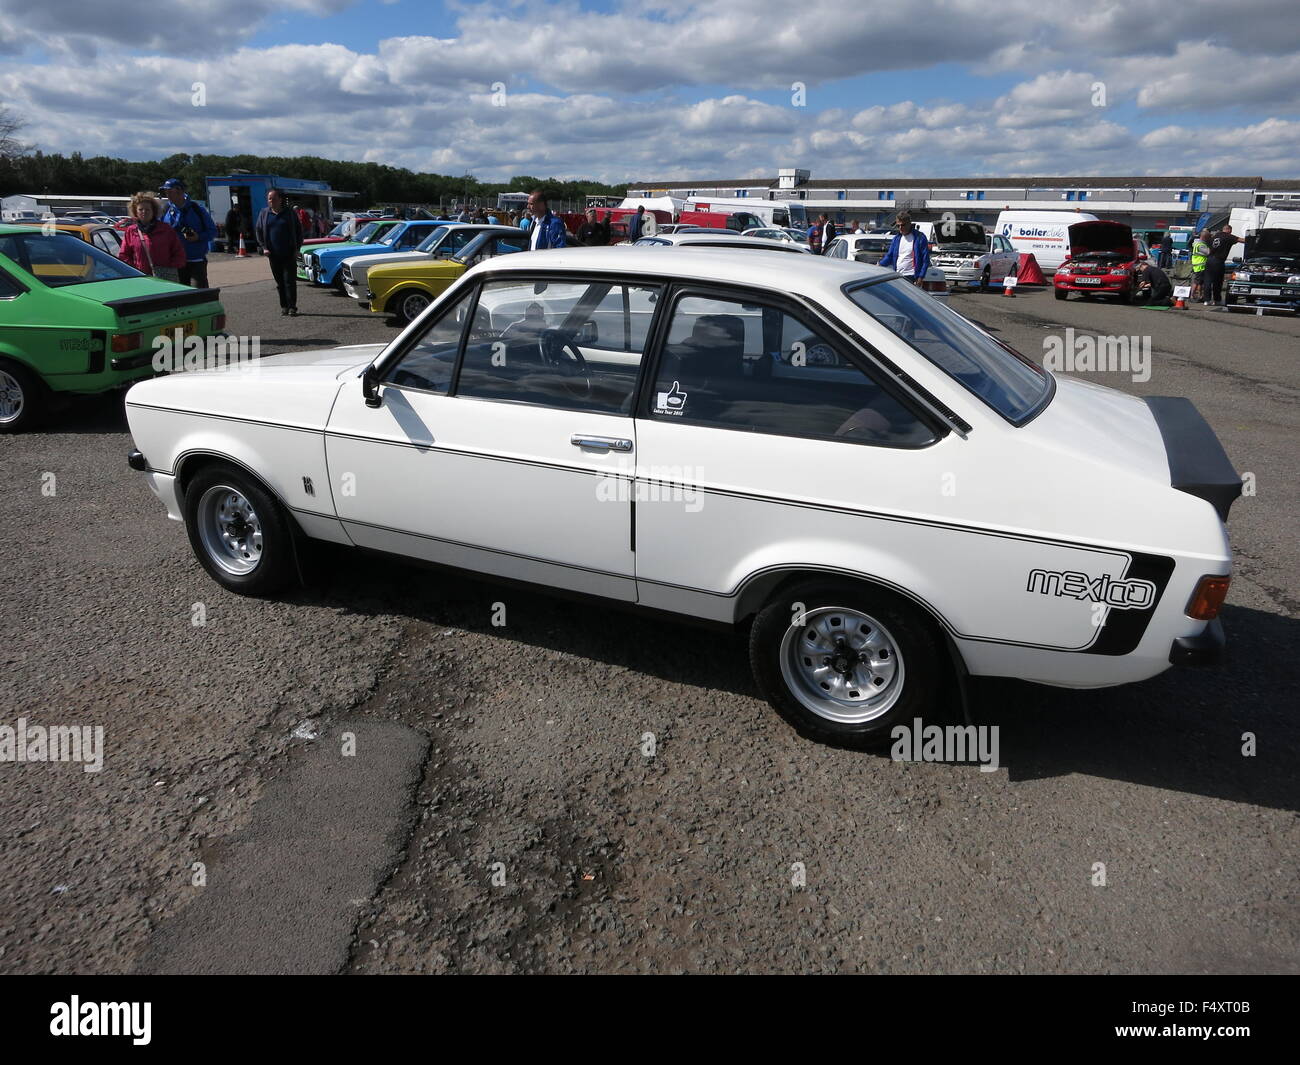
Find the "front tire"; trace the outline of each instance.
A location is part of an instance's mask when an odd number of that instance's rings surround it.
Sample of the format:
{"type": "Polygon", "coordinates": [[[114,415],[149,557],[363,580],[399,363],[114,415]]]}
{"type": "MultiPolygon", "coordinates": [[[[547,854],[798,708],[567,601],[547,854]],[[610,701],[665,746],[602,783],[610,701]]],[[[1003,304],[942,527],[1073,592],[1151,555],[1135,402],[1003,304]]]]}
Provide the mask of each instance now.
{"type": "Polygon", "coordinates": [[[208,466],[196,474],[186,489],[184,504],[185,525],[194,553],[207,573],[228,591],[250,596],[272,595],[291,581],[295,568],[292,530],[279,504],[253,476],[235,467],[222,464],[208,466]]]}
{"type": "Polygon", "coordinates": [[[32,428],[45,413],[46,397],[43,387],[35,375],[18,363],[5,359],[0,359],[0,433],[17,433],[32,428]]]}
{"type": "Polygon", "coordinates": [[[845,582],[841,584],[802,584],[775,597],[756,617],[751,631],[750,658],[754,677],[764,697],[801,736],[859,750],[888,744],[893,725],[935,711],[941,684],[941,656],[934,634],[916,608],[885,590],[845,582]]]}
{"type": "Polygon", "coordinates": [[[1062,301],[1067,300],[1069,295],[1069,291],[1065,289],[1057,288],[1054,291],[1055,300],[1062,301]]]}
{"type": "Polygon", "coordinates": [[[409,289],[398,293],[393,298],[391,304],[396,317],[404,325],[408,324],[418,317],[431,303],[432,299],[427,293],[417,289],[409,289]]]}

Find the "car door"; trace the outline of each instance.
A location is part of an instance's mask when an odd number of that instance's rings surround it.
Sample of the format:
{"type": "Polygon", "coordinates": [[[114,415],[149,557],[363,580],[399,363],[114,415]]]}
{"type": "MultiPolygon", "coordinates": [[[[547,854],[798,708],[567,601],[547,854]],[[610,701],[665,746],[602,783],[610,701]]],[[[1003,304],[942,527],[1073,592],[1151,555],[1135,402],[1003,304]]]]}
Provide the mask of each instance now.
{"type": "Polygon", "coordinates": [[[906,404],[892,385],[878,381],[852,363],[814,318],[776,293],[749,294],[725,289],[682,287],[671,296],[658,353],[637,411],[638,497],[636,513],[638,600],[645,605],[729,621],[740,584],[766,567],[792,562],[781,551],[802,544],[800,562],[820,562],[817,544],[822,535],[869,539],[875,533],[869,522],[836,507],[866,483],[882,491],[896,483],[930,483],[938,477],[931,451],[938,438],[935,427],[906,404]]]}
{"type": "Polygon", "coordinates": [[[1015,272],[1018,267],[1019,255],[1014,250],[1009,240],[1001,235],[992,235],[993,248],[991,275],[996,280],[1002,280],[1010,273],[1015,272]]]}
{"type": "MultiPolygon", "coordinates": [[[[511,578],[628,600],[635,597],[632,534],[632,469],[636,445],[632,406],[648,324],[620,330],[607,312],[617,283],[505,275],[476,286],[460,286],[379,369],[378,406],[366,405],[360,382],[345,383],[331,415],[327,436],[327,455],[335,504],[347,533],[359,545],[511,578]]],[[[642,305],[655,286],[625,286],[642,305]]]]}

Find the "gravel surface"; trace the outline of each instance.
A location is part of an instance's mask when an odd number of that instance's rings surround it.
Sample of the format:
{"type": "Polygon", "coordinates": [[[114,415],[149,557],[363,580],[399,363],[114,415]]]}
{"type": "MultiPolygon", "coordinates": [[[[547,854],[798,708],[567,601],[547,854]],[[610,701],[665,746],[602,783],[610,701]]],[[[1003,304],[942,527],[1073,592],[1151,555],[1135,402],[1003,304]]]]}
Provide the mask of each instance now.
{"type": "MultiPolygon", "coordinates": [[[[36,433],[0,439],[0,656],[4,679],[0,723],[103,725],[106,752],[101,773],[74,764],[0,763],[0,972],[261,971],[307,971],[1300,972],[1297,890],[1297,617],[1295,440],[1299,322],[1196,310],[1159,312],[1038,295],[957,296],[953,303],[1034,358],[1062,328],[1155,336],[1152,380],[1090,375],[1126,392],[1191,396],[1256,487],[1230,519],[1239,569],[1224,617],[1232,661],[1216,673],[1173,672],[1131,687],[1075,693],[998,680],[977,685],[975,719],[1001,727],[1001,768],[897,762],[802,741],[754,694],[742,638],[328,549],[311,562],[312,585],[269,603],[224,594],[193,561],[184,534],[122,460],[129,445],[119,397],[76,402],[36,433]],[[357,761],[339,762],[341,733],[358,736],[357,761]],[[1257,736],[1257,756],[1241,756],[1244,732],[1257,736]]],[[[306,290],[299,319],[280,319],[268,280],[224,288],[232,332],[261,335],[263,353],[383,340],[396,330],[344,298],[306,290]]]]}

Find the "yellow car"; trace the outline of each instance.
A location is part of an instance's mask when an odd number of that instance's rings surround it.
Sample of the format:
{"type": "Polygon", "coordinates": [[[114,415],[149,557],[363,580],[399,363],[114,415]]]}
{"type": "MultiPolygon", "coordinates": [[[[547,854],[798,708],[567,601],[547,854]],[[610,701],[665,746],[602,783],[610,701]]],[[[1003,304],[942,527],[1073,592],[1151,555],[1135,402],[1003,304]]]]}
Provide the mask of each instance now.
{"type": "Polygon", "coordinates": [[[483,233],[468,244],[457,257],[437,260],[424,259],[378,265],[368,270],[366,278],[368,289],[366,296],[371,312],[393,315],[404,325],[415,319],[470,267],[490,257],[526,250],[528,241],[528,232],[508,233],[488,231],[483,233]]]}

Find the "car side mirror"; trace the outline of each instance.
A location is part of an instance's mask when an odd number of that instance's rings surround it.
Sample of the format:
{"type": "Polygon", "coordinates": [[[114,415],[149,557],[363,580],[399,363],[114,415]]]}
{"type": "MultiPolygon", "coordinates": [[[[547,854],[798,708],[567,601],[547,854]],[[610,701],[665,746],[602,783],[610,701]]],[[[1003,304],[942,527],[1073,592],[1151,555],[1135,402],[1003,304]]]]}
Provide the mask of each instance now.
{"type": "Polygon", "coordinates": [[[375,366],[372,364],[363,371],[361,378],[363,396],[366,406],[373,408],[379,408],[382,404],[382,396],[379,390],[379,384],[375,366]]]}
{"type": "Polygon", "coordinates": [[[1146,253],[1139,253],[1138,258],[1139,261],[1145,261],[1149,258],[1146,253]]]}

